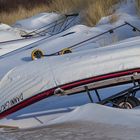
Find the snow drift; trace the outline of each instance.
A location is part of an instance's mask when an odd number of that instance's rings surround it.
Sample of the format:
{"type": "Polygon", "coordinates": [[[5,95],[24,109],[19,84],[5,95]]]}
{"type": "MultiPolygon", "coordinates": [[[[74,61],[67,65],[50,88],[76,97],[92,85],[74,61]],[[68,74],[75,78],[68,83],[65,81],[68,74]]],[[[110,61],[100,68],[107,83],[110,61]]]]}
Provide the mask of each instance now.
{"type": "Polygon", "coordinates": [[[139,122],[140,124],[140,111],[138,110],[127,110],[114,108],[100,105],[96,104],[86,104],[86,105],[79,107],[78,107],[73,111],[64,115],[61,116],[47,123],[49,125],[65,123],[74,122],[80,122],[80,121],[84,122],[88,121],[92,123],[100,123],[108,125],[109,124],[113,125],[117,125],[126,126],[131,128],[140,127],[139,122]],[[90,111],[90,116],[89,114],[90,111]]]}

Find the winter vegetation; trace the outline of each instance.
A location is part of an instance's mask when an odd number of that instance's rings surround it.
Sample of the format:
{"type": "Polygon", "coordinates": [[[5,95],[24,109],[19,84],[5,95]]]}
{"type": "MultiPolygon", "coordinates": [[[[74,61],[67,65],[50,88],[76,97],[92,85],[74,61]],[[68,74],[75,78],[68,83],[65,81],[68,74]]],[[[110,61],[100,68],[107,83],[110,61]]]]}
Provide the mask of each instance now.
{"type": "Polygon", "coordinates": [[[47,7],[48,6],[45,6],[49,4],[49,0],[38,0],[40,1],[34,0],[30,1],[26,0],[22,1],[24,0],[0,0],[0,22],[6,23],[8,24],[12,24],[17,20],[25,18],[30,17],[37,14],[38,13],[42,12],[47,11],[47,7]]]}
{"type": "Polygon", "coordinates": [[[136,6],[139,16],[140,14],[140,0],[136,0],[136,6]]]}
{"type": "MultiPolygon", "coordinates": [[[[47,12],[45,11],[54,12],[67,13],[80,12],[84,23],[91,26],[95,25],[100,19],[101,17],[106,16],[114,12],[115,8],[114,5],[121,2],[119,1],[121,0],[105,0],[107,1],[99,0],[68,0],[70,1],[64,0],[52,0],[54,1],[48,0],[39,0],[41,1],[34,0],[30,1],[24,0],[25,1],[19,0],[0,0],[0,22],[6,23],[8,24],[12,24],[16,21],[20,19],[26,18],[41,12],[47,12]]],[[[111,22],[115,20],[118,17],[114,16],[111,18],[111,22]]]]}
{"type": "Polygon", "coordinates": [[[99,0],[86,0],[88,1],[82,0],[72,0],[68,1],[64,0],[54,0],[50,6],[50,9],[54,11],[58,11],[62,13],[76,12],[80,12],[84,22],[88,25],[94,26],[92,25],[94,25],[99,21],[101,17],[106,16],[114,12],[115,8],[113,8],[114,5],[121,2],[119,1],[121,0],[105,0],[107,1],[99,0]]]}
{"type": "MultiPolygon", "coordinates": [[[[124,1],[127,2],[126,0],[105,0],[107,1],[99,0],[68,0],[70,1],[64,0],[38,0],[40,1],[34,0],[30,1],[26,0],[22,1],[23,0],[0,0],[0,22],[11,24],[15,23],[15,21],[25,18],[30,17],[37,14],[37,13],[44,12],[57,12],[66,14],[67,13],[80,12],[84,23],[87,25],[88,25],[92,26],[97,24],[101,17],[109,15],[115,12],[115,5],[124,1]]],[[[139,16],[140,14],[140,0],[135,0],[136,2],[136,6],[139,16]]],[[[118,18],[118,16],[114,14],[110,19],[111,23],[116,21],[118,18]]]]}

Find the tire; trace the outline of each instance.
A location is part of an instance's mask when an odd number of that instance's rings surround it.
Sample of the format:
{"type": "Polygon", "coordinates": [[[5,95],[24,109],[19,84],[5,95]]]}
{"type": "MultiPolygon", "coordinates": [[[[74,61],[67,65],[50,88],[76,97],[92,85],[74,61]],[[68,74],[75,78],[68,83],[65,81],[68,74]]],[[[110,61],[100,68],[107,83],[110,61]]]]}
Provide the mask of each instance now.
{"type": "Polygon", "coordinates": [[[140,105],[140,102],[136,97],[130,96],[129,97],[125,97],[119,98],[114,101],[114,103],[113,107],[116,107],[124,109],[131,109],[139,105],[140,105]]]}
{"type": "Polygon", "coordinates": [[[69,54],[67,53],[72,53],[72,50],[68,48],[63,49],[60,53],[60,55],[69,54]]]}
{"type": "Polygon", "coordinates": [[[31,56],[32,60],[41,59],[44,55],[43,51],[39,50],[40,49],[36,49],[32,51],[31,56]]]}

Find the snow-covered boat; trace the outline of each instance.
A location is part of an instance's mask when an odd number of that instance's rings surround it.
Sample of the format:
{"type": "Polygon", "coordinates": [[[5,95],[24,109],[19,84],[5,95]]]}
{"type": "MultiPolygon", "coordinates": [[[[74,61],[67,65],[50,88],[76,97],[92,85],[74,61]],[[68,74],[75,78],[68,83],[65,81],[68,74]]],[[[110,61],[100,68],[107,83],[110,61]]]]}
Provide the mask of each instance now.
{"type": "MultiPolygon", "coordinates": [[[[15,68],[8,72],[5,76],[0,82],[0,119],[14,112],[32,104],[41,100],[48,97],[58,94],[69,94],[80,93],[80,92],[120,84],[124,83],[128,83],[133,81],[139,81],[140,77],[140,49],[139,44],[135,44],[133,47],[126,43],[126,46],[120,46],[118,45],[105,48],[100,48],[81,52],[69,54],[62,56],[50,57],[46,59],[45,58],[40,60],[31,62],[27,64],[15,68]]],[[[134,91],[139,90],[139,85],[134,87],[134,91]]]]}

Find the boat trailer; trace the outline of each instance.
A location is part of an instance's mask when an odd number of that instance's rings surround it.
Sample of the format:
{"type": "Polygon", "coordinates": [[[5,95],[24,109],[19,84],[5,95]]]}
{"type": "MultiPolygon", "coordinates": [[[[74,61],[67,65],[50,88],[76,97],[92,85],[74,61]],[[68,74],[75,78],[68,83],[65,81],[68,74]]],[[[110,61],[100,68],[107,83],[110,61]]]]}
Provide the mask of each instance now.
{"type": "MultiPolygon", "coordinates": [[[[113,107],[125,109],[131,109],[135,107],[140,105],[140,101],[136,96],[138,92],[139,90],[140,92],[140,80],[132,76],[131,77],[131,81],[127,81],[118,83],[111,84],[109,85],[110,82],[108,82],[108,85],[103,85],[99,87],[99,86],[97,88],[92,86],[95,84],[95,86],[99,85],[98,83],[92,83],[80,86],[73,89],[67,90],[66,91],[60,88],[56,89],[56,92],[54,92],[54,95],[61,96],[66,95],[70,96],[76,94],[83,93],[87,94],[88,97],[91,103],[97,103],[103,105],[109,105],[109,104],[113,107]],[[104,99],[101,98],[100,94],[99,89],[103,89],[117,86],[124,85],[126,84],[133,84],[130,87],[120,91],[114,94],[115,93],[110,94],[112,95],[104,99]],[[92,95],[94,92],[98,100],[99,101],[95,102],[92,96],[92,95]],[[92,94],[91,91],[94,91],[92,94]]],[[[117,82],[119,78],[117,78],[116,80],[117,82]]],[[[120,78],[123,79],[124,79],[124,77],[120,78]]]]}
{"type": "MultiPolygon", "coordinates": [[[[130,82],[134,84],[133,85],[126,89],[116,93],[113,95],[102,100],[99,92],[98,89],[94,89],[94,91],[97,97],[98,101],[97,103],[103,105],[107,105],[105,104],[111,103],[113,107],[121,108],[126,109],[131,109],[135,107],[140,105],[140,101],[139,100],[136,96],[137,93],[140,89],[140,81],[135,81],[135,80],[132,76],[132,82],[130,82]]],[[[88,90],[88,86],[85,86],[85,90],[89,98],[91,103],[94,103],[94,101],[92,97],[89,88],[88,90]]]]}

